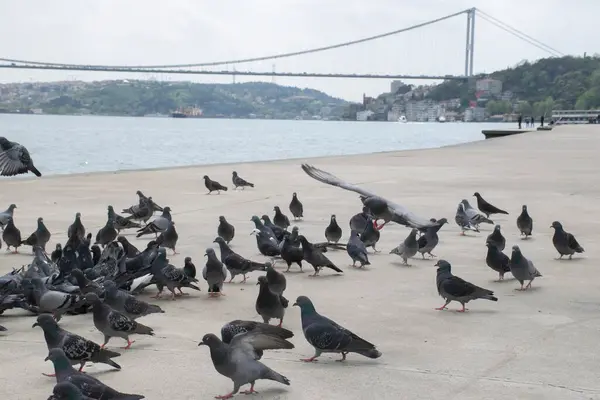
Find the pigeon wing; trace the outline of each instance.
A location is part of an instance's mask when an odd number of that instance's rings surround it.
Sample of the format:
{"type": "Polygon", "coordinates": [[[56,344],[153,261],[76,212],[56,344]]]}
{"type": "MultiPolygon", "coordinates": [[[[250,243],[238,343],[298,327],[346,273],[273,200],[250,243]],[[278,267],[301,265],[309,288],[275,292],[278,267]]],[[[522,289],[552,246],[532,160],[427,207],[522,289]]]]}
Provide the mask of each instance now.
{"type": "Polygon", "coordinates": [[[24,152],[22,146],[13,146],[13,147],[1,153],[0,154],[0,175],[5,176],[12,176],[27,172],[27,159],[31,160],[30,159],[29,154],[24,152]]]}
{"type": "Polygon", "coordinates": [[[257,350],[284,349],[293,349],[295,345],[277,335],[268,334],[258,330],[253,330],[243,333],[239,333],[232,338],[230,345],[233,352],[239,352],[249,357],[254,358],[257,350]]]}
{"type": "Polygon", "coordinates": [[[114,310],[109,313],[108,318],[108,322],[111,329],[118,332],[131,332],[135,330],[137,323],[124,315],[114,310]]]}
{"type": "Polygon", "coordinates": [[[470,295],[474,293],[479,288],[471,283],[466,281],[461,278],[454,276],[446,279],[442,282],[442,287],[445,292],[455,297],[461,297],[470,295]]]}

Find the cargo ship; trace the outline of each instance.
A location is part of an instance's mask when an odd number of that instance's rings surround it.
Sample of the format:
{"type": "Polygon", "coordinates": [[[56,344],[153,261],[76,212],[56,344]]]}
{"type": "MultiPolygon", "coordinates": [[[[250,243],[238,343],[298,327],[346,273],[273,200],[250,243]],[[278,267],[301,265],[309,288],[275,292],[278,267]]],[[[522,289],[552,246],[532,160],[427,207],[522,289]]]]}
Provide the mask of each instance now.
{"type": "Polygon", "coordinates": [[[202,117],[203,113],[203,110],[195,106],[193,107],[185,107],[179,108],[171,113],[171,117],[176,118],[198,118],[202,117]]]}

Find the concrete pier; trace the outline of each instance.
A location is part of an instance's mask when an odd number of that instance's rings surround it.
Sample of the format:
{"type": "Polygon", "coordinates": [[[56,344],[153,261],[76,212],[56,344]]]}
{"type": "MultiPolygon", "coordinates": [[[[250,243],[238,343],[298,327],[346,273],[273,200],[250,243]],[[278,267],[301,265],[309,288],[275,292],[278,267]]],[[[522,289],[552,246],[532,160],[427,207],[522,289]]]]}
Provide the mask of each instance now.
{"type": "MultiPolygon", "coordinates": [[[[325,269],[318,278],[308,277],[313,268],[306,264],[304,274],[292,266],[285,295],[290,300],[283,326],[294,331],[295,350],[266,352],[263,362],[290,379],[291,387],[268,381],[257,381],[258,399],[422,399],[431,400],[600,399],[598,376],[600,316],[600,204],[600,138],[598,125],[558,127],[550,132],[537,132],[437,149],[311,159],[306,162],[399,203],[424,217],[447,218],[451,222],[440,231],[440,243],[433,253],[453,264],[453,273],[473,283],[494,290],[499,302],[480,300],[469,303],[467,314],[455,313],[460,306],[452,302],[448,311],[433,310],[444,303],[436,292],[434,260],[411,259],[411,267],[402,266],[400,258],[387,253],[408,235],[409,229],[391,223],[383,229],[378,254],[370,254],[372,267],[354,269],[345,251],[329,251],[327,256],[346,272],[338,276],[325,269]],[[494,226],[484,225],[481,233],[462,237],[454,221],[457,204],[465,197],[475,206],[474,191],[511,214],[492,217],[507,238],[506,253],[517,243],[543,274],[528,292],[514,291],[519,285],[508,273],[506,282],[495,282],[497,275],[485,265],[485,239],[494,226]],[[302,333],[299,310],[291,305],[299,294],[313,298],[317,310],[378,346],[384,355],[376,361],[351,353],[345,363],[334,362],[339,356],[323,355],[317,363],[305,364],[297,359],[314,354],[302,333]],[[587,251],[570,261],[557,261],[550,226],[553,220],[560,220],[587,251]],[[515,221],[525,203],[535,223],[531,240],[520,240],[515,221]]],[[[220,214],[237,227],[232,249],[249,258],[262,261],[251,233],[251,215],[272,214],[276,204],[286,213],[294,190],[304,204],[305,220],[295,223],[310,241],[323,241],[330,214],[336,214],[347,241],[349,218],[362,209],[358,194],[322,184],[306,176],[297,160],[131,172],[94,174],[0,181],[0,209],[16,202],[15,222],[25,238],[34,230],[37,217],[42,216],[53,235],[48,249],[65,242],[67,228],[79,211],[86,228],[94,233],[105,223],[107,204],[119,211],[138,201],[134,191],[140,189],[161,205],[170,205],[179,235],[178,255],[169,257],[173,264],[182,267],[184,256],[192,256],[200,276],[205,248],[213,245],[220,214]],[[230,187],[232,169],[257,187],[207,196],[201,176],[206,175],[230,187]]],[[[126,343],[113,338],[108,347],[123,353],[116,361],[124,368],[117,372],[102,364],[87,366],[86,371],[119,391],[144,394],[147,399],[207,399],[230,391],[233,383],[215,372],[207,348],[196,346],[206,332],[218,333],[224,323],[234,319],[260,320],[255,310],[257,273],[250,274],[247,284],[236,282],[225,286],[226,297],[209,299],[203,280],[202,289],[176,301],[157,301],[167,312],[138,320],[155,329],[155,337],[138,337],[130,350],[117,349],[126,343]]],[[[31,328],[35,318],[25,312],[10,310],[0,316],[0,324],[9,330],[0,334],[0,395],[7,399],[44,399],[50,395],[55,381],[40,374],[52,372],[41,328],[31,328]]],[[[103,338],[88,315],[64,316],[60,326],[101,343],[103,338]]],[[[0,272],[4,273],[31,261],[29,248],[21,248],[21,255],[0,253],[0,272]]],[[[128,233],[127,237],[141,248],[147,243],[128,233]]],[[[143,298],[155,293],[154,287],[143,298]]]]}

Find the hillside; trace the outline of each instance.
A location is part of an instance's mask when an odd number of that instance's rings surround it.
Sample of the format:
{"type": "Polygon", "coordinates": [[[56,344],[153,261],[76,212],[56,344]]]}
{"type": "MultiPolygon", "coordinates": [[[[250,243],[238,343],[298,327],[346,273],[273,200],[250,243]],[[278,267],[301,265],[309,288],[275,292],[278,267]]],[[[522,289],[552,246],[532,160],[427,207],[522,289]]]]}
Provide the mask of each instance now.
{"type": "Polygon", "coordinates": [[[85,82],[78,81],[58,82],[21,83],[0,85],[0,111],[9,112],[35,110],[50,114],[77,114],[142,116],[148,114],[167,114],[181,107],[197,106],[203,110],[203,115],[209,117],[246,117],[292,119],[297,117],[308,118],[315,116],[334,119],[341,115],[346,102],[313,89],[303,89],[261,82],[230,84],[201,84],[186,82],[168,82],[129,80],[85,82]]]}
{"type": "MultiPolygon", "coordinates": [[[[518,111],[528,114],[533,111],[537,116],[545,109],[591,109],[600,108],[600,57],[568,57],[542,59],[534,63],[524,62],[514,67],[494,72],[485,76],[502,81],[502,91],[507,92],[512,92],[513,98],[519,101],[518,111]]],[[[475,85],[471,82],[447,81],[432,88],[427,96],[433,100],[438,101],[460,98],[463,105],[467,105],[469,101],[475,99],[475,85]]],[[[489,103],[486,107],[492,113],[507,112],[511,102],[497,100],[489,103]]]]}

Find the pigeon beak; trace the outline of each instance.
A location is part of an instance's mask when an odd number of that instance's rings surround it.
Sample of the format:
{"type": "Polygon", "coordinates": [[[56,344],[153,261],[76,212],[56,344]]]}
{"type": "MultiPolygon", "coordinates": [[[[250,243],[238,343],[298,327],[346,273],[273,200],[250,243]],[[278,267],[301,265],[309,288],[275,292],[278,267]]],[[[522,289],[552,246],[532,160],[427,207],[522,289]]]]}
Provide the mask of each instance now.
{"type": "Polygon", "coordinates": [[[259,285],[260,283],[261,282],[257,282],[256,285],[259,285]]]}
{"type": "Polygon", "coordinates": [[[295,302],[294,301],[293,306],[298,306],[298,304],[299,303],[295,302]]]}
{"type": "Polygon", "coordinates": [[[40,325],[36,322],[32,325],[32,328],[34,328],[40,325]]]}
{"type": "Polygon", "coordinates": [[[206,345],[206,342],[205,344],[202,340],[198,345],[199,346],[206,345]]]}
{"type": "Polygon", "coordinates": [[[206,252],[204,255],[205,257],[209,255],[207,254],[206,252]]]}
{"type": "Polygon", "coordinates": [[[49,360],[49,356],[47,356],[44,360],[44,361],[48,361],[49,360]]]}

